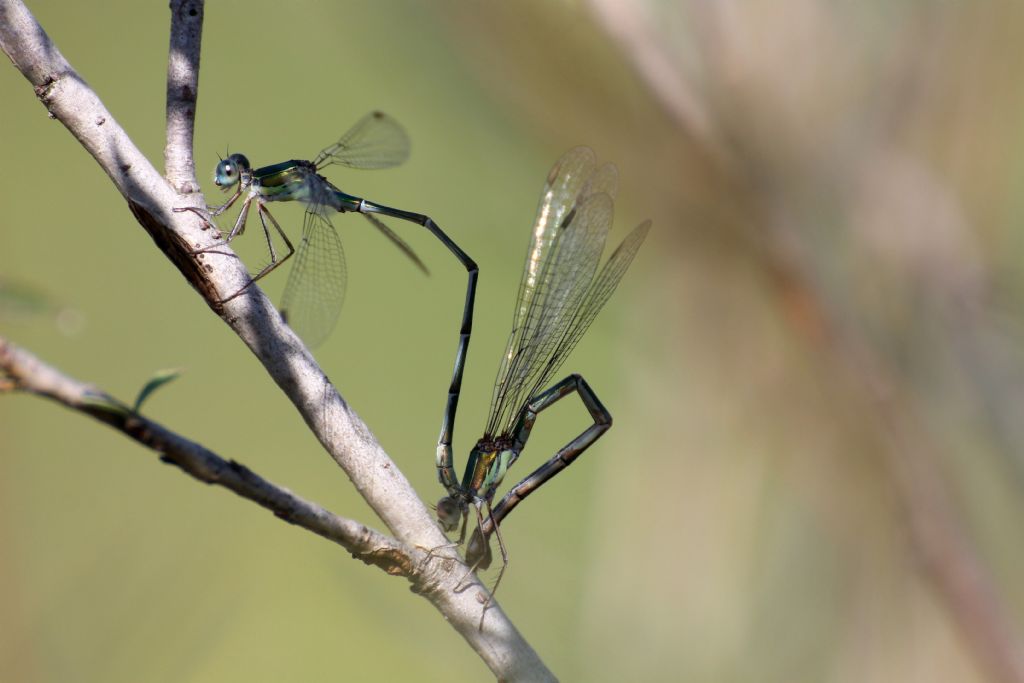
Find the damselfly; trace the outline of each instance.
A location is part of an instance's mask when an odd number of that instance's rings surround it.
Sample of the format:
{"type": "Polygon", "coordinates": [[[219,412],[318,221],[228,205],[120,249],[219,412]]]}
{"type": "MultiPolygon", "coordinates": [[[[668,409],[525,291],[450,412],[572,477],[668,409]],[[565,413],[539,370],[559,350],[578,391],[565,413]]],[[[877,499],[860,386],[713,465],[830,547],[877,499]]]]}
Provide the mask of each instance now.
{"type": "Polygon", "coordinates": [[[437,504],[438,519],[447,533],[462,525],[459,544],[465,540],[469,509],[474,508],[477,526],[465,555],[472,569],[489,567],[491,560],[489,536],[496,535],[503,563],[493,589],[497,589],[509,558],[498,526],[520,502],[573,462],[611,426],[612,417],[580,374],[573,374],[544,389],[614,290],[646,236],[651,222],[640,223],[619,245],[599,272],[598,267],[612,221],[617,172],[612,164],[598,165],[593,150],[580,146],[565,153],[550,171],[540,202],[515,306],[513,326],[496,380],[486,430],[470,454],[461,483],[456,477],[451,445],[455,410],[452,406],[437,449],[438,476],[448,493],[437,504]],[[492,508],[495,491],[525,446],[538,414],[573,391],[579,395],[594,423],[516,485],[492,508]]]}
{"type": "MultiPolygon", "coordinates": [[[[225,237],[227,243],[244,232],[251,205],[255,203],[270,255],[270,262],[256,273],[248,284],[222,301],[228,301],[240,295],[253,283],[271,272],[295,254],[295,260],[282,298],[281,311],[292,328],[312,347],[321,343],[334,327],[344,300],[347,274],[342,244],[328,214],[334,212],[358,212],[424,270],[423,264],[406,243],[376,216],[382,215],[416,223],[424,227],[455,255],[469,273],[453,386],[457,390],[470,333],[478,269],[474,261],[427,216],[381,205],[343,192],[318,173],[326,167],[336,165],[359,169],[382,169],[402,164],[409,156],[409,140],[404,130],[395,120],[381,112],[371,112],[360,120],[335,143],[321,151],[313,161],[293,160],[254,169],[245,155],[236,153],[218,163],[214,176],[214,183],[225,192],[234,188],[234,192],[224,205],[207,210],[211,217],[220,216],[245,195],[237,220],[225,237]],[[297,251],[267,207],[268,202],[300,201],[306,208],[301,239],[297,251]],[[270,229],[271,225],[284,242],[287,253],[278,254],[270,229]]],[[[213,251],[216,245],[199,251],[213,251]]]]}

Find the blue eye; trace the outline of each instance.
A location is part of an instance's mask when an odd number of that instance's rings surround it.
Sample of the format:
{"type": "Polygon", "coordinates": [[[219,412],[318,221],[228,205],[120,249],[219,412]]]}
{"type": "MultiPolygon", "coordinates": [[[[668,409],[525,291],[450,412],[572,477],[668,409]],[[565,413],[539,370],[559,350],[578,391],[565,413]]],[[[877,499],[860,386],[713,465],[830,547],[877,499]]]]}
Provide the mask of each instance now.
{"type": "Polygon", "coordinates": [[[236,184],[239,180],[239,175],[244,172],[249,170],[250,166],[246,156],[239,154],[232,154],[226,159],[219,162],[215,170],[214,177],[214,181],[217,186],[223,188],[227,188],[236,184]]]}

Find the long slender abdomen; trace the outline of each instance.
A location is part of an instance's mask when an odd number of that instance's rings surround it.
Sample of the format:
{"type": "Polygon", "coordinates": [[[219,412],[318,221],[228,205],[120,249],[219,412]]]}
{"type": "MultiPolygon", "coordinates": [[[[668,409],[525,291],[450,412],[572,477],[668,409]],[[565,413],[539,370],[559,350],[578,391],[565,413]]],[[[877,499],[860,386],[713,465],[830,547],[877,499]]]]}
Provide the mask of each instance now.
{"type": "Polygon", "coordinates": [[[339,212],[358,212],[362,199],[345,193],[328,183],[330,196],[324,203],[339,212]]]}

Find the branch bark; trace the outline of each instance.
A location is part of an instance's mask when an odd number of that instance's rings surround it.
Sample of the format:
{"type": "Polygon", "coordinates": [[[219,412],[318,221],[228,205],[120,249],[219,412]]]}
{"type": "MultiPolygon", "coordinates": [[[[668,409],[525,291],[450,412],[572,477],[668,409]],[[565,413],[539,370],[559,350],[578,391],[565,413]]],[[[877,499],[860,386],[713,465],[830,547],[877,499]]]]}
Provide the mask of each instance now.
{"type": "MultiPolygon", "coordinates": [[[[173,0],[167,111],[166,180],[144,157],[82,77],[69,64],[21,1],[0,0],[0,47],[31,84],[50,115],[60,121],[90,153],[125,198],[133,215],[204,300],[241,338],[293,404],[316,437],[401,544],[384,548],[405,547],[403,558],[413,557],[407,548],[443,548],[448,542],[428,509],[364,423],[339,394],[308,351],[257,286],[250,286],[244,295],[224,304],[221,300],[249,282],[247,269],[226,245],[218,245],[216,259],[194,254],[195,250],[215,243],[220,238],[192,213],[175,213],[174,207],[206,205],[195,179],[191,150],[203,12],[202,0],[173,0]]],[[[458,563],[438,561],[415,584],[501,680],[555,680],[551,673],[493,600],[484,621],[480,624],[481,597],[488,591],[474,576],[462,580],[465,572],[458,563]]],[[[145,434],[170,437],[147,421],[145,434]]],[[[457,560],[454,550],[441,549],[435,554],[457,560]]],[[[219,477],[228,476],[229,467],[211,470],[219,477]]],[[[235,469],[239,485],[248,477],[235,469]]],[[[257,489],[268,482],[249,481],[257,489]]]]}
{"type": "Polygon", "coordinates": [[[167,180],[179,194],[193,194],[201,191],[196,180],[193,153],[194,126],[198,89],[204,4],[203,0],[175,0],[169,4],[172,13],[167,80],[166,135],[167,139],[164,154],[165,172],[167,180]]]}

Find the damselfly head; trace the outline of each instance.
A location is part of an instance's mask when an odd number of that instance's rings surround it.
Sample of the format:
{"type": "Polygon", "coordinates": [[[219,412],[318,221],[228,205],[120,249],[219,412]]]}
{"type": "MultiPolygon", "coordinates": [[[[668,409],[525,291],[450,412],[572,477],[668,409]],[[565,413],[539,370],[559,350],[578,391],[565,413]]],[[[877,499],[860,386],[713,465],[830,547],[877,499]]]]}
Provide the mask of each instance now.
{"type": "Polygon", "coordinates": [[[436,506],[437,517],[442,529],[446,532],[450,532],[457,529],[464,512],[464,506],[460,505],[458,501],[451,496],[445,496],[439,500],[436,506]]]}
{"type": "Polygon", "coordinates": [[[236,153],[231,155],[226,159],[221,160],[216,167],[214,175],[214,181],[217,186],[225,191],[238,183],[242,173],[247,172],[251,169],[250,163],[244,155],[236,153]]]}

